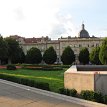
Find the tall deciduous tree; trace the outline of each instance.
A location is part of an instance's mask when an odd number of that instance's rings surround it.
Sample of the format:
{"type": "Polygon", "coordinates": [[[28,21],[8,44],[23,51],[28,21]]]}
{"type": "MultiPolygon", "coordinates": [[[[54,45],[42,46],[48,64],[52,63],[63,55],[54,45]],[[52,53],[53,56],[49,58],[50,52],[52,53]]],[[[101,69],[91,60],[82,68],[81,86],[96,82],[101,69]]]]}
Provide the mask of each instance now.
{"type": "Polygon", "coordinates": [[[39,49],[34,47],[31,48],[31,49],[27,51],[26,60],[27,63],[32,64],[39,64],[42,60],[42,55],[39,49]]]}
{"type": "Polygon", "coordinates": [[[82,48],[80,51],[79,56],[79,60],[81,64],[88,64],[89,62],[89,52],[87,48],[82,48]]]}
{"type": "Polygon", "coordinates": [[[43,59],[46,64],[52,64],[56,61],[57,57],[57,56],[56,52],[53,47],[49,47],[44,53],[43,55],[43,59]]]}
{"type": "Polygon", "coordinates": [[[73,51],[69,45],[68,47],[66,47],[62,54],[61,59],[61,61],[64,63],[62,64],[68,65],[72,64],[75,60],[75,56],[73,51]]]}
{"type": "Polygon", "coordinates": [[[95,49],[94,47],[90,53],[90,62],[93,64],[100,65],[101,63],[99,59],[99,55],[100,47],[95,47],[95,49]]]}
{"type": "Polygon", "coordinates": [[[103,64],[107,65],[107,39],[106,37],[102,43],[102,46],[100,47],[99,58],[102,64],[103,64]]]}
{"type": "Polygon", "coordinates": [[[15,61],[16,56],[19,55],[19,51],[20,53],[19,49],[20,47],[18,41],[16,41],[16,40],[9,37],[8,37],[6,38],[5,39],[5,40],[8,46],[8,64],[12,64],[11,63],[14,58],[15,61]]]}
{"type": "Polygon", "coordinates": [[[5,59],[6,58],[7,58],[8,51],[8,47],[7,44],[4,40],[2,36],[0,36],[0,63],[1,65],[1,60],[5,59]]]}

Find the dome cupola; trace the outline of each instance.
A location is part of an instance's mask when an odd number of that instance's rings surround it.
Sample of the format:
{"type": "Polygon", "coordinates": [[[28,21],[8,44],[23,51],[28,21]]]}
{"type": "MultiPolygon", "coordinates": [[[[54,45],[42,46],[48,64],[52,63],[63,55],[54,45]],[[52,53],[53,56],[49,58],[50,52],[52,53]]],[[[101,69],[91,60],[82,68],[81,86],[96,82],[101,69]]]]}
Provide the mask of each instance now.
{"type": "Polygon", "coordinates": [[[79,33],[78,37],[83,38],[89,38],[90,37],[89,34],[85,29],[85,25],[83,23],[82,25],[82,29],[79,33]]]}

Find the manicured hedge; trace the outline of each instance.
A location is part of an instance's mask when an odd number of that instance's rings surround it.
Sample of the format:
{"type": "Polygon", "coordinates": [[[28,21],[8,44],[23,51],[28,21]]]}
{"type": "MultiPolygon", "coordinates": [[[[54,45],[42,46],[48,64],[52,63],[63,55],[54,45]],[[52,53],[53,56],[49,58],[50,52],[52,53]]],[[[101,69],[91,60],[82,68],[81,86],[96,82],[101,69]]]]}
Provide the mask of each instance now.
{"type": "Polygon", "coordinates": [[[39,88],[44,90],[48,90],[49,91],[50,90],[49,85],[48,83],[40,82],[39,82],[32,80],[24,78],[17,77],[9,75],[4,74],[0,74],[0,79],[3,79],[14,82],[21,84],[27,85],[33,87],[39,88]]]}
{"type": "Polygon", "coordinates": [[[48,66],[27,66],[22,68],[24,68],[24,69],[37,70],[52,71],[56,71],[63,70],[63,68],[62,67],[58,67],[48,66]]]}
{"type": "Polygon", "coordinates": [[[33,67],[58,67],[65,68],[69,68],[73,65],[62,65],[54,64],[48,65],[42,64],[44,65],[38,64],[16,64],[19,65],[23,67],[29,67],[27,66],[33,67]]]}
{"type": "Polygon", "coordinates": [[[107,95],[106,95],[104,96],[103,97],[104,102],[103,100],[104,104],[107,104],[107,95]]]}
{"type": "MultiPolygon", "coordinates": [[[[80,96],[81,94],[81,98],[83,98],[83,99],[97,102],[101,103],[105,102],[103,100],[103,96],[100,92],[96,92],[88,90],[83,90],[82,92],[81,90],[80,96]]],[[[105,100],[106,100],[106,99],[105,98],[105,100]]]]}
{"type": "Polygon", "coordinates": [[[74,97],[82,98],[83,99],[96,102],[101,103],[107,104],[107,95],[105,95],[103,96],[100,92],[96,92],[88,90],[84,90],[80,92],[82,93],[78,94],[77,95],[77,91],[74,89],[69,89],[61,88],[60,90],[59,88],[59,93],[62,94],[74,97]]]}
{"type": "Polygon", "coordinates": [[[60,90],[59,88],[59,93],[62,94],[74,97],[76,97],[77,93],[78,92],[74,89],[72,89],[68,90],[70,89],[61,88],[60,90]]]}
{"type": "Polygon", "coordinates": [[[16,70],[16,66],[14,65],[7,65],[7,70],[16,70]]]}

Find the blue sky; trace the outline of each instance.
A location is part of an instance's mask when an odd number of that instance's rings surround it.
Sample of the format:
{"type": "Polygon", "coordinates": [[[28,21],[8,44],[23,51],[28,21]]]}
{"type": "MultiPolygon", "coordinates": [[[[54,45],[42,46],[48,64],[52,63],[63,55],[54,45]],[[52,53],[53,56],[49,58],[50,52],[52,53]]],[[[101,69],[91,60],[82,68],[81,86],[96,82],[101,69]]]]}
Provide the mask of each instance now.
{"type": "Polygon", "coordinates": [[[90,35],[90,36],[94,35],[98,37],[103,37],[107,36],[107,5],[107,0],[0,0],[0,5],[1,3],[0,10],[0,33],[5,37],[7,36],[16,34],[20,36],[27,37],[35,37],[48,36],[52,38],[52,39],[56,39],[62,36],[64,37],[71,36],[71,37],[78,36],[78,33],[81,29],[81,25],[83,21],[87,29],[90,35]]]}

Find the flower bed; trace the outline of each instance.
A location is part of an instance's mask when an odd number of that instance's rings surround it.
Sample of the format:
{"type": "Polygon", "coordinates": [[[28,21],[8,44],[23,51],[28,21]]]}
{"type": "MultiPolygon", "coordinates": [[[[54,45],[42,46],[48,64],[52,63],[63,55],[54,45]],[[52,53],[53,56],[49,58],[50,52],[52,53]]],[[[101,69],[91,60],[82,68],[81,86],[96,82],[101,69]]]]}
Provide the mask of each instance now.
{"type": "MultiPolygon", "coordinates": [[[[2,65],[1,64],[0,69],[6,69],[8,67],[3,65],[2,65]]],[[[17,69],[22,68],[21,66],[16,66],[17,69]]]]}
{"type": "Polygon", "coordinates": [[[58,67],[48,66],[42,66],[38,65],[40,66],[27,66],[23,67],[24,69],[37,70],[41,70],[50,71],[55,70],[53,71],[62,70],[64,69],[62,67],[58,67]]]}

